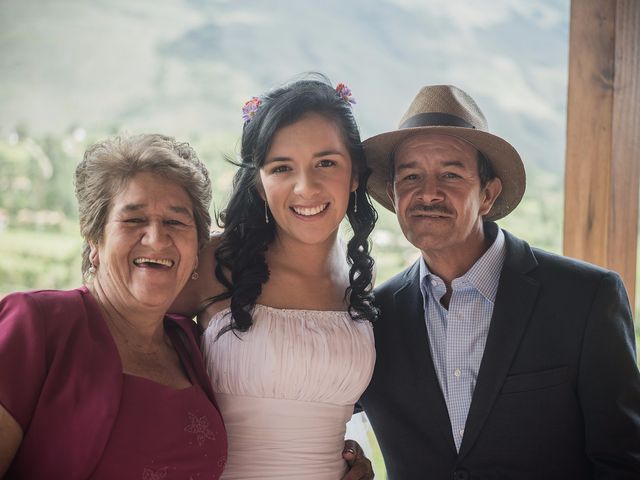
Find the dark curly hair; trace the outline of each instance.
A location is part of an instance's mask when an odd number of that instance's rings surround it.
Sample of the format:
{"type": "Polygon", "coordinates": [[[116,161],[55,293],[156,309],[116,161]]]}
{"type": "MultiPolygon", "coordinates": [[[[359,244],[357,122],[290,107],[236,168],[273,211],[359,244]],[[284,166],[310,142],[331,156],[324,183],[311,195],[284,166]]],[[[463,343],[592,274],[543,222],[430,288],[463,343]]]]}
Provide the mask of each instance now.
{"type": "Polygon", "coordinates": [[[293,124],[307,114],[316,112],[338,125],[359,180],[357,191],[357,212],[354,212],[354,196],[350,194],[347,215],[353,236],[347,243],[347,257],[350,265],[349,284],[345,292],[351,318],[355,320],[367,319],[374,322],[379,310],[373,305],[371,288],[374,262],[370,254],[370,236],[378,216],[365,190],[370,171],[367,166],[357,125],[350,106],[336,94],[335,90],[324,76],[314,74],[313,78],[294,81],[268,93],[260,98],[261,104],[252,119],[244,125],[241,143],[241,160],[234,163],[239,167],[234,177],[231,196],[226,208],[218,215],[217,223],[225,229],[216,252],[216,277],[228,290],[222,294],[208,300],[212,303],[230,298],[231,320],[221,334],[230,330],[247,331],[252,325],[252,311],[263,285],[269,278],[269,269],[265,260],[265,253],[275,237],[276,227],[274,220],[266,224],[264,203],[258,191],[259,171],[263,165],[275,134],[280,128],[293,124]]]}

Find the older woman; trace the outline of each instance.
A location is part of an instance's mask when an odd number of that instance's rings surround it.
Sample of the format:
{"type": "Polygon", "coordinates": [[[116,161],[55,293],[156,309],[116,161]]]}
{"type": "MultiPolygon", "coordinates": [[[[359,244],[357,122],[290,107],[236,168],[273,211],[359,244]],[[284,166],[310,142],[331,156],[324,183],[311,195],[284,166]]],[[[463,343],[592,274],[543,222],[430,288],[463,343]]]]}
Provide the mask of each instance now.
{"type": "Polygon", "coordinates": [[[206,169],[189,146],[158,134],[110,139],[90,147],[75,173],[81,232],[85,241],[82,267],[86,285],[71,291],[40,291],[8,295],[0,304],[0,477],[6,472],[7,478],[126,479],[218,478],[226,461],[226,434],[203,366],[190,320],[164,315],[184,285],[197,275],[198,249],[209,238],[211,187],[206,169]]]}

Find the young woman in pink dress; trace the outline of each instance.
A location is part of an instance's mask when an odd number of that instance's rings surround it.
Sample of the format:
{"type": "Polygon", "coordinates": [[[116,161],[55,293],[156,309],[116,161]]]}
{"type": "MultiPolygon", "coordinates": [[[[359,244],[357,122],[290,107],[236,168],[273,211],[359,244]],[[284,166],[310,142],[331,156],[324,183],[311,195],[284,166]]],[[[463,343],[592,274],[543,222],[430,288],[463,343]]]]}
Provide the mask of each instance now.
{"type": "Polygon", "coordinates": [[[348,468],[342,457],[346,422],[351,418],[354,404],[370,380],[375,359],[371,322],[377,315],[371,295],[373,261],[369,253],[369,237],[377,217],[365,190],[368,172],[353,111],[351,92],[342,83],[334,89],[324,78],[297,81],[246,103],[241,155],[229,204],[219,217],[224,230],[200,256],[198,281],[191,283],[180,299],[182,311],[200,305],[199,321],[205,329],[202,344],[208,371],[228,434],[229,456],[223,479],[274,479],[340,480],[348,468]],[[339,231],[345,215],[351,228],[345,245],[339,231]]]}

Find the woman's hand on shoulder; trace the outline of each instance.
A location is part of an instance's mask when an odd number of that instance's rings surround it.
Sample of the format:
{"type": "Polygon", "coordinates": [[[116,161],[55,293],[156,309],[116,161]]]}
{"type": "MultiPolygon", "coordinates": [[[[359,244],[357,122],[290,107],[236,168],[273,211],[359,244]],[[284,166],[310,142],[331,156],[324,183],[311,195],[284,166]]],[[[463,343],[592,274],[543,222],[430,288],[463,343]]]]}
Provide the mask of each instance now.
{"type": "Polygon", "coordinates": [[[213,232],[208,242],[198,253],[198,266],[195,272],[197,274],[195,279],[191,277],[185,286],[169,309],[169,313],[176,313],[192,318],[202,311],[207,305],[207,300],[223,292],[224,288],[217,279],[215,275],[216,262],[215,255],[215,251],[220,242],[221,232],[213,232]]]}

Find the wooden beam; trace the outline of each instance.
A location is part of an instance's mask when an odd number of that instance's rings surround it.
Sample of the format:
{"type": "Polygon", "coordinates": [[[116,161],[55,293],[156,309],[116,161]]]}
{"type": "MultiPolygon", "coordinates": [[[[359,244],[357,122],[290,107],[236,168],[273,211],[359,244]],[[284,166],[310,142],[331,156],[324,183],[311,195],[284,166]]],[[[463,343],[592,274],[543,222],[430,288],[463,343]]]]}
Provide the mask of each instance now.
{"type": "Polygon", "coordinates": [[[640,0],[573,0],[571,6],[565,191],[564,253],[619,272],[623,279],[631,301],[634,306],[637,253],[640,165],[640,0]]]}

